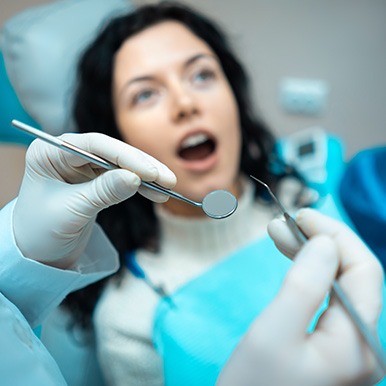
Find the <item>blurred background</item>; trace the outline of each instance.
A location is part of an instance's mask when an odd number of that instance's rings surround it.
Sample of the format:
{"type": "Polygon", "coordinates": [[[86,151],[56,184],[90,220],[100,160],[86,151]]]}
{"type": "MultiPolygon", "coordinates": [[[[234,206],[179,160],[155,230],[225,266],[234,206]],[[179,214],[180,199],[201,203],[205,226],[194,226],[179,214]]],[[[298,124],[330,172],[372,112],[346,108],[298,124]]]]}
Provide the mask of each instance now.
{"type": "MultiPolygon", "coordinates": [[[[309,127],[318,126],[344,139],[347,160],[364,148],[386,143],[386,0],[184,0],[183,3],[189,4],[209,14],[227,31],[235,48],[249,71],[254,101],[261,114],[277,135],[282,136],[309,127]]],[[[0,208],[16,195],[23,171],[26,145],[12,143],[0,144],[0,208]]],[[[0,25],[19,12],[30,7],[51,2],[39,0],[0,0],[0,25]]],[[[134,0],[132,4],[141,4],[149,1],[134,0]]]]}

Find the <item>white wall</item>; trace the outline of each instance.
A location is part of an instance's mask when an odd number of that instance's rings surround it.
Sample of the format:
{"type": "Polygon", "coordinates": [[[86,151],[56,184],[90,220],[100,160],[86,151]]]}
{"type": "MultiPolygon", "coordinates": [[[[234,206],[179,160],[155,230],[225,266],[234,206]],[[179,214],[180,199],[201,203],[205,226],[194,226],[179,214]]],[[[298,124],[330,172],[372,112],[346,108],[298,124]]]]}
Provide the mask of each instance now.
{"type": "Polygon", "coordinates": [[[379,144],[386,144],[386,0],[246,0],[236,1],[224,0],[200,1],[188,0],[189,4],[195,4],[219,19],[222,26],[229,26],[233,40],[252,75],[255,101],[266,119],[280,135],[313,125],[320,125],[342,137],[346,144],[348,158],[362,148],[379,144]],[[279,83],[285,77],[290,77],[325,80],[329,86],[326,109],[322,115],[315,117],[308,117],[300,115],[289,115],[282,110],[278,101],[279,83]]]}
{"type": "Polygon", "coordinates": [[[19,12],[29,7],[46,3],[50,3],[50,0],[0,0],[0,25],[2,25],[6,20],[14,15],[19,12]]]}

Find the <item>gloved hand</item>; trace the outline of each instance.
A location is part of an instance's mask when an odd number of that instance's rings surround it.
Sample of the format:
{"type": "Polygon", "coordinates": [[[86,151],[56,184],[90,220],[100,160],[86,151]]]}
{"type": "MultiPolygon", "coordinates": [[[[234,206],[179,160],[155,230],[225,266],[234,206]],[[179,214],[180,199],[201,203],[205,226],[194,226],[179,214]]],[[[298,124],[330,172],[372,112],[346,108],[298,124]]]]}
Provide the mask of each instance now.
{"type": "MultiPolygon", "coordinates": [[[[360,240],[347,226],[310,209],[305,209],[299,212],[296,220],[301,228],[311,239],[295,256],[294,264],[290,270],[277,297],[254,322],[230,358],[219,378],[217,386],[239,385],[248,386],[265,385],[286,386],[330,386],[353,385],[373,385],[383,376],[371,352],[360,336],[355,326],[337,300],[333,296],[328,307],[319,320],[312,334],[307,334],[307,330],[312,319],[322,303],[336,276],[341,286],[362,318],[375,332],[381,308],[382,298],[383,272],[378,261],[360,240]]],[[[285,223],[280,220],[273,220],[269,225],[269,232],[276,245],[292,257],[298,247],[295,239],[285,223]]]]}
{"type": "Polygon", "coordinates": [[[152,200],[162,202],[169,198],[165,195],[140,186],[141,180],[153,181],[167,188],[172,188],[176,182],[176,177],[166,166],[147,154],[127,144],[107,136],[95,133],[85,134],[66,134],[60,137],[64,140],[120,166],[122,169],[106,171],[76,155],[71,154],[39,140],[34,140],[27,151],[25,173],[14,209],[13,220],[13,227],[16,243],[24,256],[60,268],[69,268],[82,253],[87,243],[98,212],[107,207],[120,202],[134,195],[137,191],[152,200]]]}

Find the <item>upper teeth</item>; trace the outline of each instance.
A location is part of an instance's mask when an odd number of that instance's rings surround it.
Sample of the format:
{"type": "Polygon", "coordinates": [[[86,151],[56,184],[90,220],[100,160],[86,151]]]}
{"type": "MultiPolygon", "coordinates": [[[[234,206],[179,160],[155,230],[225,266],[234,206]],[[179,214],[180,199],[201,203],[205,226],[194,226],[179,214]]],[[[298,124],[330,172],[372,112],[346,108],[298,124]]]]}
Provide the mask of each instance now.
{"type": "Polygon", "coordinates": [[[206,134],[200,133],[199,134],[195,134],[185,139],[182,144],[181,147],[183,149],[196,146],[199,144],[203,143],[208,140],[208,136],[206,134]]]}

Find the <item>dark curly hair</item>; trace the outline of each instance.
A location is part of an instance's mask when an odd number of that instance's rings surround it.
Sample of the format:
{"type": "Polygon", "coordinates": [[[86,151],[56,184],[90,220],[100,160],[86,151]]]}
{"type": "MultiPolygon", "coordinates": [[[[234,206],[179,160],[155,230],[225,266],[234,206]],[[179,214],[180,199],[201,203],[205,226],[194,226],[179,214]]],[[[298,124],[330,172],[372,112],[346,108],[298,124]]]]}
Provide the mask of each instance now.
{"type": "MultiPolygon", "coordinates": [[[[281,177],[295,172],[284,167],[274,174],[269,166],[274,154],[275,138],[262,120],[253,113],[248,88],[248,77],[242,65],[233,52],[226,37],[219,27],[205,16],[190,8],[174,2],[163,2],[155,5],[146,5],[112,20],[85,51],[79,62],[78,83],[74,101],[74,118],[79,132],[99,132],[122,140],[114,116],[111,91],[114,56],[125,40],[153,25],[170,20],[180,22],[194,34],[207,43],[217,56],[237,101],[242,135],[242,144],[240,165],[242,174],[252,174],[269,184],[274,190],[281,177]]],[[[103,211],[98,215],[98,221],[120,254],[122,264],[124,253],[141,248],[157,250],[159,235],[159,226],[151,202],[140,195],[136,195],[130,199],[103,211]]],[[[74,316],[74,321],[85,327],[92,327],[91,319],[94,308],[107,279],[70,294],[63,303],[74,316]]],[[[262,195],[261,185],[256,185],[256,196],[262,195]]]]}

